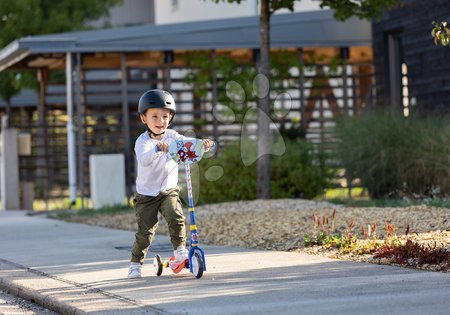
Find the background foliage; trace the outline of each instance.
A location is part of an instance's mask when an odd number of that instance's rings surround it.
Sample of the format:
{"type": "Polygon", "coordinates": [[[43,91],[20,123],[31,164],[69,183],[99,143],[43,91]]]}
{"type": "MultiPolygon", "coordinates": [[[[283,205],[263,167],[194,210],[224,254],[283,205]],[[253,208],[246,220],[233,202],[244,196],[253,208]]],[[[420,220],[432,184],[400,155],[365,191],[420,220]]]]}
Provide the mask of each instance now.
{"type": "MultiPolygon", "coordinates": [[[[286,153],[279,157],[271,155],[271,178],[272,198],[312,198],[323,193],[333,175],[332,170],[320,164],[322,157],[314,150],[312,145],[303,140],[286,141],[286,153]]],[[[256,198],[256,163],[249,166],[244,166],[238,144],[228,146],[221,150],[216,158],[203,160],[200,164],[200,203],[214,203],[228,201],[251,200],[256,198]],[[204,175],[211,166],[218,166],[223,168],[223,175],[218,181],[209,181],[204,175]]],[[[256,151],[256,146],[252,149],[256,151]]]]}
{"type": "Polygon", "coordinates": [[[348,117],[340,120],[336,129],[336,134],[341,142],[337,149],[336,153],[349,176],[355,178],[360,178],[363,186],[367,187],[369,194],[372,198],[411,196],[427,196],[450,195],[450,117],[422,117],[412,116],[405,118],[400,113],[385,110],[373,112],[361,117],[348,117]]]}
{"type": "MultiPolygon", "coordinates": [[[[28,36],[65,32],[89,28],[87,22],[96,20],[109,14],[109,8],[123,2],[123,0],[79,0],[75,1],[71,0],[0,0],[0,49],[14,41],[23,37],[28,36]]],[[[29,72],[22,73],[12,72],[0,72],[0,80],[2,87],[2,91],[0,97],[8,103],[13,96],[18,94],[22,88],[37,88],[37,86],[34,74],[29,72]]]]}
{"type": "Polygon", "coordinates": [[[52,0],[2,0],[0,3],[0,30],[0,47],[3,47],[16,39],[27,36],[42,34],[48,34],[88,28],[86,22],[95,20],[101,17],[108,15],[109,8],[122,2],[124,0],[79,0],[75,1],[69,0],[60,0],[56,1],[52,0]]]}

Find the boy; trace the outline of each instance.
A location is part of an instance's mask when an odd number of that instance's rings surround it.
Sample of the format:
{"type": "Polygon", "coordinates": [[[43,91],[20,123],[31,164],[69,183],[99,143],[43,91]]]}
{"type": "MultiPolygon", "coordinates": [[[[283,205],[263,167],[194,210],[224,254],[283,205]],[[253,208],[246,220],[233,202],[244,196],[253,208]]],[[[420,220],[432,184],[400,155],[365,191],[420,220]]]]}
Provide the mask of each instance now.
{"type": "MultiPolygon", "coordinates": [[[[147,126],[147,130],[138,137],[135,144],[135,151],[137,163],[136,193],[134,199],[134,205],[138,226],[132,251],[131,260],[128,277],[132,279],[141,277],[141,268],[158,225],[158,211],[162,214],[168,224],[171,241],[174,251],[175,260],[174,266],[184,265],[188,257],[188,251],[185,246],[186,241],[185,220],[179,195],[178,178],[178,164],[172,160],[167,151],[171,142],[183,137],[175,131],[167,128],[173,119],[176,112],[175,102],[171,94],[166,91],[158,89],[146,91],[140,98],[138,108],[141,122],[147,126]]],[[[203,140],[206,151],[214,144],[210,139],[203,140]]]]}

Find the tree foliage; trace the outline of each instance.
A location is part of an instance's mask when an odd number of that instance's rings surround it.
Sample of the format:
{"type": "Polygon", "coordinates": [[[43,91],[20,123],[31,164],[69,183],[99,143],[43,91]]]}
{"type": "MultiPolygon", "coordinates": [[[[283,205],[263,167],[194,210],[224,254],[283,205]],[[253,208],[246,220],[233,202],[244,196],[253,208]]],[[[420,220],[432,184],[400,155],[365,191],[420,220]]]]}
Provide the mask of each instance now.
{"type": "Polygon", "coordinates": [[[431,34],[434,39],[434,44],[437,45],[439,44],[443,46],[447,46],[450,42],[450,29],[446,26],[449,24],[445,21],[446,22],[442,22],[438,23],[434,21],[431,23],[435,26],[432,30],[431,34]]]}
{"type": "MultiPolygon", "coordinates": [[[[52,0],[0,0],[0,48],[5,46],[17,39],[28,36],[65,32],[84,29],[88,28],[85,22],[94,21],[109,14],[109,8],[120,3],[124,0],[97,0],[93,1],[89,0],[60,0],[56,1],[52,0]]],[[[9,103],[11,98],[19,93],[23,86],[29,87],[33,85],[29,75],[22,75],[15,73],[0,72],[0,77],[1,90],[0,97],[9,103]]]]}
{"type": "Polygon", "coordinates": [[[321,4],[320,5],[321,8],[327,8],[331,9],[335,11],[334,15],[336,19],[342,21],[354,16],[364,19],[370,20],[373,18],[378,18],[382,13],[385,10],[395,6],[398,2],[398,0],[357,0],[359,1],[351,0],[320,0],[321,4]]]}
{"type": "MultiPolygon", "coordinates": [[[[398,3],[398,0],[357,0],[359,1],[351,0],[318,0],[321,8],[327,8],[335,11],[335,18],[339,20],[345,20],[353,16],[369,20],[380,16],[383,11],[394,6],[398,3]]],[[[294,5],[296,1],[300,2],[302,0],[269,0],[270,12],[271,14],[281,9],[287,9],[293,12],[294,8],[294,5]]],[[[211,0],[216,3],[224,2],[241,4],[242,0],[211,0]]]]}
{"type": "Polygon", "coordinates": [[[52,0],[2,0],[0,3],[0,33],[0,47],[3,47],[18,38],[42,34],[46,34],[78,30],[87,28],[86,22],[95,20],[108,15],[109,8],[122,2],[124,0],[98,0],[94,1],[88,0],[60,0],[56,1],[52,0]]]}
{"type": "MultiPolygon", "coordinates": [[[[228,115],[235,117],[236,121],[242,124],[245,115],[252,106],[259,101],[254,91],[254,79],[257,74],[253,61],[242,62],[238,62],[225,55],[219,55],[213,60],[209,57],[208,53],[203,53],[199,51],[194,51],[193,53],[185,55],[185,62],[190,70],[185,78],[185,82],[192,85],[194,88],[195,97],[200,98],[205,97],[212,88],[213,73],[217,76],[218,93],[217,97],[218,103],[224,105],[232,111],[228,115]]],[[[297,55],[285,50],[271,53],[270,65],[271,87],[272,90],[281,91],[287,88],[294,88],[297,83],[292,77],[290,70],[294,67],[298,67],[298,59],[297,55]]],[[[271,111],[273,110],[273,106],[271,106],[271,111]]]]}
{"type": "Polygon", "coordinates": [[[5,72],[7,73],[2,73],[0,76],[0,98],[1,98],[7,102],[9,102],[12,97],[16,95],[20,92],[20,84],[19,82],[17,73],[11,72],[5,72]]]}
{"type": "MultiPolygon", "coordinates": [[[[345,20],[352,16],[357,16],[361,18],[369,19],[380,16],[383,10],[396,4],[398,0],[318,0],[321,8],[328,8],[333,9],[335,18],[339,20],[345,20]]],[[[294,5],[296,0],[260,0],[259,30],[260,36],[260,59],[259,72],[270,81],[270,23],[271,15],[278,10],[283,9],[294,10],[294,5]]],[[[270,133],[269,122],[263,118],[263,115],[259,115],[258,126],[258,148],[260,152],[258,162],[258,198],[270,198],[270,159],[262,153],[270,146],[270,133]]],[[[269,94],[267,95],[259,100],[258,108],[267,115],[270,115],[269,94]]],[[[223,2],[240,4],[242,0],[211,0],[216,3],[223,2]]]]}

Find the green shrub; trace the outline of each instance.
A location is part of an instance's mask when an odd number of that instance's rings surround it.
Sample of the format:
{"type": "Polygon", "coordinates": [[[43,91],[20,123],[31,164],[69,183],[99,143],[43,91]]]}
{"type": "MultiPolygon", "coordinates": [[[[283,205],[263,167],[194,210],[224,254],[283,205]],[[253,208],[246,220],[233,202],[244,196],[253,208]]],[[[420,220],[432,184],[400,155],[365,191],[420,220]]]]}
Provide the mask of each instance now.
{"type": "MultiPolygon", "coordinates": [[[[286,153],[281,156],[271,156],[271,180],[272,198],[312,198],[322,193],[332,175],[329,169],[320,166],[320,156],[314,152],[313,147],[304,141],[288,141],[286,145],[286,153]]],[[[200,203],[214,203],[228,201],[251,200],[256,198],[257,161],[247,167],[243,164],[239,145],[235,144],[226,147],[221,150],[216,158],[203,160],[200,164],[200,203]],[[223,176],[212,182],[208,173],[212,168],[217,166],[217,170],[223,169],[223,176]]],[[[252,154],[248,151],[254,151],[257,147],[245,146],[245,154],[252,154]]]]}
{"type": "Polygon", "coordinates": [[[425,196],[431,196],[450,194],[450,128],[449,119],[444,117],[433,117],[421,118],[412,116],[405,118],[401,114],[386,110],[373,112],[361,117],[347,117],[339,121],[336,130],[336,134],[341,143],[336,148],[336,153],[350,178],[360,178],[363,186],[367,187],[369,194],[372,198],[395,196],[402,194],[425,196]]]}
{"type": "Polygon", "coordinates": [[[331,168],[324,166],[325,156],[320,153],[315,151],[312,145],[305,141],[295,140],[293,141],[286,141],[286,153],[282,156],[273,156],[271,160],[271,186],[273,198],[302,198],[311,199],[323,193],[325,188],[328,187],[329,181],[334,177],[334,173],[331,168]]]}
{"type": "Polygon", "coordinates": [[[202,160],[200,164],[200,199],[201,203],[214,203],[227,201],[246,200],[252,200],[256,198],[256,175],[257,177],[256,163],[249,166],[245,166],[242,161],[239,146],[235,144],[233,144],[220,150],[216,158],[202,160]],[[219,179],[212,181],[208,178],[208,170],[212,167],[223,168],[223,175],[219,179]]]}

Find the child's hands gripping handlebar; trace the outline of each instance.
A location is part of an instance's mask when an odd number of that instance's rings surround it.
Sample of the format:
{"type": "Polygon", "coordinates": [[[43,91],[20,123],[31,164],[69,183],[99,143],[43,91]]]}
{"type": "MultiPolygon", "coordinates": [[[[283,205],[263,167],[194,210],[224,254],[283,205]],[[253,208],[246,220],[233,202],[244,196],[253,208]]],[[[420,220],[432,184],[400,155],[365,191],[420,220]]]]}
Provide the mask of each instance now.
{"type": "Polygon", "coordinates": [[[214,149],[216,145],[216,144],[213,140],[209,139],[203,139],[203,144],[205,148],[205,152],[209,152],[209,151],[214,149]]]}
{"type": "MultiPolygon", "coordinates": [[[[216,148],[216,144],[213,140],[206,138],[208,139],[203,139],[202,141],[204,148],[204,152],[209,152],[214,153],[214,152],[216,148]]],[[[171,145],[161,141],[156,144],[155,149],[156,152],[162,152],[167,153],[169,150],[169,146],[171,145]]]]}
{"type": "Polygon", "coordinates": [[[158,152],[163,151],[161,152],[167,153],[168,151],[169,144],[166,143],[161,141],[162,142],[158,142],[155,148],[155,151],[158,152]]]}

